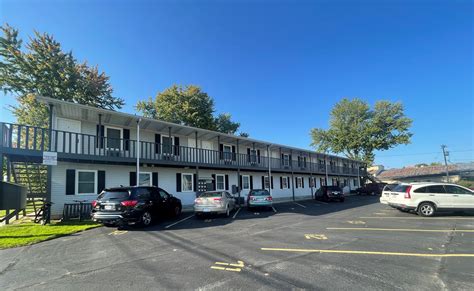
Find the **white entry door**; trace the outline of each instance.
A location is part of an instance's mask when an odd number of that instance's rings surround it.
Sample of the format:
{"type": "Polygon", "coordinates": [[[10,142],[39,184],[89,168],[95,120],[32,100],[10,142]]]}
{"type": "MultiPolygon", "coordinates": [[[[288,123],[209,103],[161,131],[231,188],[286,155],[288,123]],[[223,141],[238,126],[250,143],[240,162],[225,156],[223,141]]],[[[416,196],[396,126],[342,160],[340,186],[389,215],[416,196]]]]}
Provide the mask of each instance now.
{"type": "Polygon", "coordinates": [[[54,139],[56,134],[53,134],[53,144],[57,144],[57,145],[56,152],[76,153],[80,153],[81,145],[81,121],[74,120],[62,118],[56,118],[56,130],[59,130],[57,137],[57,143],[54,139]]]}

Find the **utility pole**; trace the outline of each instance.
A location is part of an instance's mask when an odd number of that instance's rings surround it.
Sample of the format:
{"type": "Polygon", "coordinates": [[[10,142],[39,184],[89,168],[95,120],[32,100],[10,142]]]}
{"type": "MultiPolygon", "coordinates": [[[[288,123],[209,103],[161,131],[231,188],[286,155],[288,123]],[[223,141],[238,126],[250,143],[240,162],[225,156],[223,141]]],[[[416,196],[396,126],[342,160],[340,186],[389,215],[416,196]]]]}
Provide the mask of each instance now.
{"type": "Polygon", "coordinates": [[[444,159],[446,170],[446,177],[448,184],[450,180],[449,179],[449,173],[447,161],[447,156],[449,156],[449,152],[446,150],[447,146],[445,145],[441,145],[441,146],[443,153],[444,159]]]}

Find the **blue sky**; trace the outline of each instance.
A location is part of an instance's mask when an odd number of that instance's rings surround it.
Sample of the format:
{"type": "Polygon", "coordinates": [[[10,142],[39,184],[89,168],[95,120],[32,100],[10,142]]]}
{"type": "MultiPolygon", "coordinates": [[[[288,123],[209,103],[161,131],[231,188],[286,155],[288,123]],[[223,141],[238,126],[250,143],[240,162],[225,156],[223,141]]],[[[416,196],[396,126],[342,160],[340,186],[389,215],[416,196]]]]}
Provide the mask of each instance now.
{"type": "MultiPolygon", "coordinates": [[[[19,29],[22,37],[26,38],[35,30],[50,33],[81,61],[85,60],[109,74],[116,95],[126,100],[125,112],[133,112],[137,100],[147,98],[175,83],[200,85],[215,100],[217,112],[229,112],[242,124],[241,130],[250,133],[251,137],[309,149],[311,127],[327,128],[331,108],[343,97],[360,97],[371,104],[380,99],[403,102],[408,116],[414,119],[412,144],[377,153],[376,162],[391,167],[442,160],[440,144],[448,145],[452,162],[474,160],[473,35],[473,5],[471,1],[153,1],[12,1],[0,0],[0,22],[9,24],[19,29]]],[[[13,117],[6,107],[14,102],[13,97],[0,94],[0,121],[12,121],[13,117]]]]}

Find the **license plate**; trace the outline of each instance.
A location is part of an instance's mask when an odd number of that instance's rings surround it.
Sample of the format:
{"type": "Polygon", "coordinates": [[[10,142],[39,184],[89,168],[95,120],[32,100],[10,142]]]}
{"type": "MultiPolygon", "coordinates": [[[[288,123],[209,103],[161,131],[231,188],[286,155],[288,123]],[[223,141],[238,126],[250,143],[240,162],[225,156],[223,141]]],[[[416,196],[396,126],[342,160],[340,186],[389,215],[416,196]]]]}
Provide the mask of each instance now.
{"type": "Polygon", "coordinates": [[[106,210],[115,210],[115,205],[105,205],[104,208],[106,210]]]}
{"type": "Polygon", "coordinates": [[[206,208],[202,210],[204,211],[202,212],[210,212],[210,209],[206,208]]]}

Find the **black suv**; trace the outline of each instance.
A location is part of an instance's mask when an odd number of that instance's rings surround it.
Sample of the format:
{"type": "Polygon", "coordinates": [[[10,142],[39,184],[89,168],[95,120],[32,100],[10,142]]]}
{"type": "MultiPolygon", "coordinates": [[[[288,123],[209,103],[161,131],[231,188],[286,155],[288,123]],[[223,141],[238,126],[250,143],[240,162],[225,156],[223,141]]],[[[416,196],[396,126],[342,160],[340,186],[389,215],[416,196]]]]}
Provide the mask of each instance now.
{"type": "Polygon", "coordinates": [[[180,199],[174,197],[161,188],[155,187],[135,186],[133,187],[123,187],[106,189],[99,194],[97,200],[92,201],[92,219],[102,223],[107,226],[118,225],[122,225],[132,223],[147,226],[153,223],[156,217],[170,215],[179,216],[182,209],[182,205],[180,199]]]}
{"type": "Polygon", "coordinates": [[[340,187],[336,186],[322,186],[316,191],[315,195],[315,199],[317,200],[321,200],[328,201],[337,200],[341,202],[344,202],[345,198],[343,192],[343,191],[340,187]]]}

